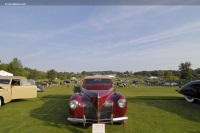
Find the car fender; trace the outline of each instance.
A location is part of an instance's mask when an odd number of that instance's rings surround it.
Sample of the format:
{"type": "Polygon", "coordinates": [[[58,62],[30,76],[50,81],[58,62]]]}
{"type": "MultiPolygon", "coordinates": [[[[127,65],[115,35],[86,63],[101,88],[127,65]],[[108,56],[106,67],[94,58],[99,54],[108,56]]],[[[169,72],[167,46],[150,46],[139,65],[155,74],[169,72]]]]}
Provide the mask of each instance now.
{"type": "Polygon", "coordinates": [[[72,95],[69,101],[69,106],[71,104],[70,103],[72,100],[76,100],[78,103],[78,107],[76,109],[72,109],[69,107],[70,113],[71,116],[74,117],[78,118],[82,118],[84,113],[83,112],[83,102],[86,101],[90,101],[90,100],[85,94],[81,93],[74,93],[76,94],[72,95]]]}
{"type": "Polygon", "coordinates": [[[107,101],[112,101],[113,103],[113,116],[116,117],[121,117],[125,115],[127,110],[128,104],[128,103],[125,97],[121,93],[115,92],[114,93],[110,95],[107,99],[107,101]],[[120,99],[122,99],[126,100],[126,106],[124,108],[120,108],[118,104],[118,100],[120,99]]]}

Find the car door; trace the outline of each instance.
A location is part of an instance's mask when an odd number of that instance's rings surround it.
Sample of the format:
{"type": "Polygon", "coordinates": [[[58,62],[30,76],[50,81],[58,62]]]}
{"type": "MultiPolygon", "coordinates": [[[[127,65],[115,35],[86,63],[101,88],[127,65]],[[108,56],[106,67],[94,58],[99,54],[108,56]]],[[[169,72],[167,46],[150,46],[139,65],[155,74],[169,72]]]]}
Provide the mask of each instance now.
{"type": "Polygon", "coordinates": [[[33,98],[37,97],[37,87],[33,85],[23,85],[21,84],[21,80],[19,79],[13,79],[11,84],[12,98],[13,99],[20,99],[29,98],[33,98]]]}
{"type": "Polygon", "coordinates": [[[200,84],[195,84],[195,88],[197,89],[197,93],[196,97],[199,98],[200,98],[200,84]]]}

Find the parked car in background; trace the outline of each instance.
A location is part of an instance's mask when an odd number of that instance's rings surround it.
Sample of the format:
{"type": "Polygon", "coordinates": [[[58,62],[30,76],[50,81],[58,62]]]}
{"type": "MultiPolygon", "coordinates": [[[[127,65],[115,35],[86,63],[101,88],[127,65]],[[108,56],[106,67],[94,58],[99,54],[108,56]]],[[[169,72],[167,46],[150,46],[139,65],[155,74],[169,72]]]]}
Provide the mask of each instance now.
{"type": "Polygon", "coordinates": [[[70,80],[65,80],[62,82],[66,83],[70,83],[70,80]]]}
{"type": "Polygon", "coordinates": [[[164,81],[157,81],[155,85],[157,86],[161,86],[166,82],[164,81]]]}
{"type": "Polygon", "coordinates": [[[195,80],[197,81],[192,81],[184,85],[176,91],[180,92],[179,93],[183,94],[186,100],[186,101],[191,102],[189,103],[196,102],[198,100],[200,100],[200,80],[195,80]]]}
{"type": "Polygon", "coordinates": [[[178,83],[174,82],[170,83],[170,86],[178,86],[178,83]]]}
{"type": "Polygon", "coordinates": [[[44,87],[38,82],[34,82],[36,81],[32,79],[28,79],[28,82],[32,85],[36,86],[37,88],[37,92],[43,92],[44,91],[44,87]]]}
{"type": "Polygon", "coordinates": [[[27,79],[27,80],[31,85],[35,85],[36,87],[35,80],[31,79],[27,79]]]}
{"type": "Polygon", "coordinates": [[[171,83],[167,82],[163,83],[164,86],[171,86],[171,83]]]}
{"type": "Polygon", "coordinates": [[[39,92],[43,92],[45,90],[43,86],[38,82],[35,82],[35,83],[37,87],[37,91],[39,92]]]}
{"type": "Polygon", "coordinates": [[[129,117],[125,116],[127,109],[127,101],[126,99],[121,93],[115,92],[113,86],[111,78],[107,76],[88,76],[84,78],[82,87],[81,91],[79,91],[72,95],[69,101],[70,117],[68,117],[68,121],[72,122],[73,123],[83,123],[84,125],[87,123],[113,123],[117,122],[122,123],[128,119],[128,118],[129,117]]]}
{"type": "Polygon", "coordinates": [[[30,84],[25,77],[17,76],[0,76],[0,106],[11,101],[11,100],[16,99],[34,98],[37,97],[37,91],[36,86],[30,84]]]}

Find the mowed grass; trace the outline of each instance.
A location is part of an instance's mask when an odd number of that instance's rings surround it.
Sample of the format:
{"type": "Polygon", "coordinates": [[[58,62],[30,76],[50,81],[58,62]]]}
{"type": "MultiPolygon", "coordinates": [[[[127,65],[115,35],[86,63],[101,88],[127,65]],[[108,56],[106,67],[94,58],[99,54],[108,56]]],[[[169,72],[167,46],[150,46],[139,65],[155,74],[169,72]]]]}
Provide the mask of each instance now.
{"type": "MultiPolygon", "coordinates": [[[[179,87],[166,87],[148,86],[138,85],[137,87],[119,88],[116,87],[116,91],[121,93],[125,95],[128,101],[128,110],[126,114],[129,118],[126,125],[116,125],[106,124],[106,133],[200,133],[200,102],[194,104],[186,102],[183,97],[175,91],[179,87]]],[[[73,88],[74,84],[71,84],[68,89],[66,85],[54,86],[46,88],[45,92],[38,92],[38,97],[33,99],[15,100],[1,107],[0,108],[0,132],[11,133],[47,133],[45,132],[54,133],[63,133],[61,132],[70,133],[92,133],[92,125],[86,125],[85,128],[82,124],[74,125],[67,121],[67,118],[69,115],[67,104],[70,97],[73,93],[73,88]]]]}

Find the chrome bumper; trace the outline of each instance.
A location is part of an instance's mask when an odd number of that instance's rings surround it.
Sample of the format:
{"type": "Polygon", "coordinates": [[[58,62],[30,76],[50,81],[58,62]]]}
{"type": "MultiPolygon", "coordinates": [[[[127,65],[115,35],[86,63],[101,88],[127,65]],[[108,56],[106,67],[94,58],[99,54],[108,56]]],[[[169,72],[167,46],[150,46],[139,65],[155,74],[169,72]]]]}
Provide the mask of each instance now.
{"type": "Polygon", "coordinates": [[[123,121],[128,120],[128,117],[124,116],[126,117],[122,117],[107,119],[103,119],[95,120],[80,118],[72,118],[70,117],[66,119],[69,121],[75,123],[110,123],[123,121]]]}
{"type": "Polygon", "coordinates": [[[68,121],[76,123],[83,123],[84,121],[84,119],[78,118],[69,118],[71,117],[67,118],[68,121]]]}

